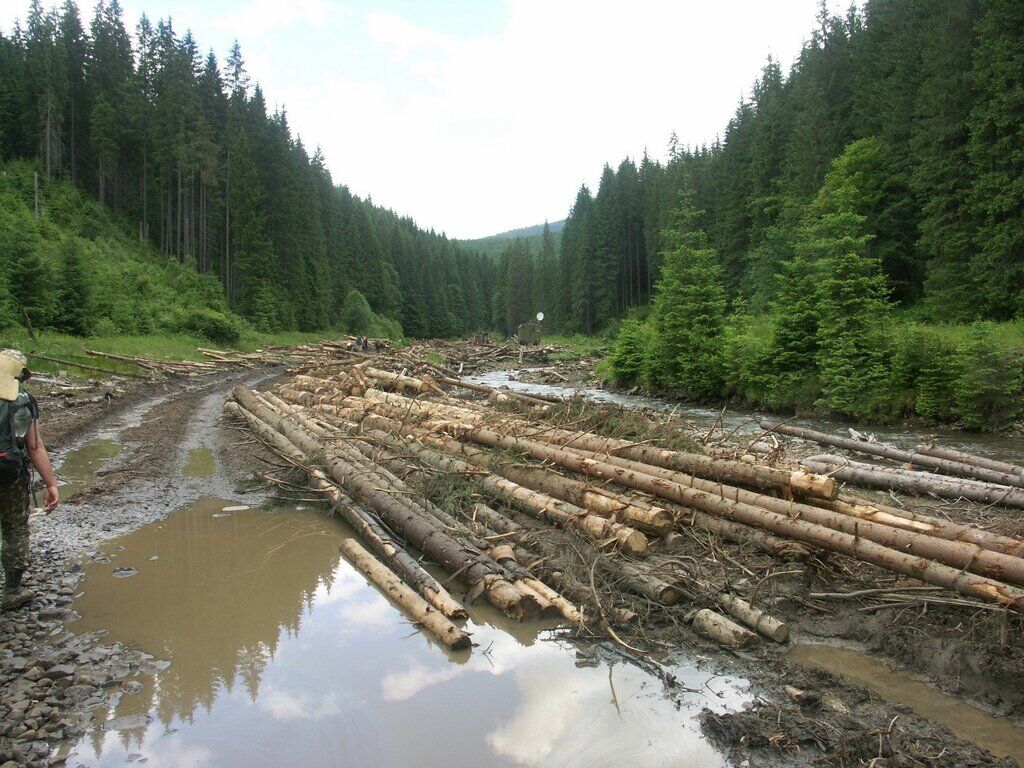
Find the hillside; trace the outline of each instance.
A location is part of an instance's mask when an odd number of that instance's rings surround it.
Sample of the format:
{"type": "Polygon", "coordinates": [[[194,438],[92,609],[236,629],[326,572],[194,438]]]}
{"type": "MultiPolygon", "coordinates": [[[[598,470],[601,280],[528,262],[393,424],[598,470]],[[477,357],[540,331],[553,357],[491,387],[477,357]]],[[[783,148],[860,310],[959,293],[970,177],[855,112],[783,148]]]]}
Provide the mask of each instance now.
{"type": "MultiPolygon", "coordinates": [[[[350,293],[365,298],[371,309],[411,336],[449,336],[485,328],[490,319],[494,261],[414,225],[413,221],[356,197],[332,179],[321,151],[309,151],[292,131],[284,107],[269,111],[262,89],[250,78],[238,43],[232,47],[223,70],[213,51],[204,57],[191,33],[178,34],[169,18],[153,24],[145,17],[130,36],[117,0],[100,0],[86,28],[74,1],[50,11],[32,2],[24,26],[0,37],[0,159],[33,161],[44,186],[67,180],[109,209],[109,219],[158,250],[166,261],[186,265],[203,276],[198,282],[211,291],[219,284],[220,307],[236,313],[260,331],[309,331],[340,325],[350,293]]],[[[105,292],[131,299],[128,286],[110,282],[105,292]]]]}
{"type": "MultiPolygon", "coordinates": [[[[535,252],[541,248],[545,223],[511,230],[482,238],[459,241],[467,247],[493,257],[499,256],[507,247],[510,240],[521,239],[535,252]]],[[[551,233],[555,236],[556,245],[566,220],[560,220],[547,223],[551,233]]]]}

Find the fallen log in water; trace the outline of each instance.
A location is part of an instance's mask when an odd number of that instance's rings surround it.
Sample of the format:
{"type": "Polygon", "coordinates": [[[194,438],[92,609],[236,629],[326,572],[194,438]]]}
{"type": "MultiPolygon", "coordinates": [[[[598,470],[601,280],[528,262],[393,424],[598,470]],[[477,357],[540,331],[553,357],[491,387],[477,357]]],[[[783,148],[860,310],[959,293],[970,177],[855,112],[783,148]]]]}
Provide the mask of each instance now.
{"type": "Polygon", "coordinates": [[[314,490],[327,494],[333,510],[342,516],[371,547],[382,558],[411,585],[418,589],[425,598],[448,618],[466,618],[465,610],[434,577],[429,574],[411,555],[395,542],[370,513],[344,494],[319,470],[306,464],[306,458],[298,448],[260,419],[233,401],[224,405],[227,412],[245,420],[256,435],[290,460],[301,466],[309,473],[314,490]]]}
{"type": "Polygon", "coordinates": [[[355,499],[379,513],[393,529],[400,531],[415,546],[452,573],[460,573],[471,586],[482,585],[483,595],[496,607],[517,620],[535,618],[541,610],[538,602],[518,590],[504,577],[502,568],[483,553],[471,550],[443,531],[432,521],[413,510],[405,500],[380,488],[366,469],[351,465],[335,448],[318,439],[294,419],[268,407],[253,393],[243,387],[236,387],[232,394],[241,405],[286,437],[310,459],[321,457],[327,473],[355,499]]]}
{"type": "Polygon", "coordinates": [[[804,459],[804,464],[815,471],[829,473],[840,480],[870,487],[928,493],[947,499],[966,499],[986,504],[996,504],[1009,507],[1024,508],[1024,490],[1009,486],[935,475],[930,473],[873,465],[854,461],[842,456],[822,455],[804,459]]]}
{"type": "Polygon", "coordinates": [[[988,468],[903,450],[881,443],[833,435],[788,424],[772,424],[766,420],[761,422],[762,429],[814,441],[820,444],[843,448],[864,454],[878,456],[888,459],[944,472],[949,474],[998,484],[1024,487],[1024,478],[1015,473],[998,472],[988,468]]]}
{"type": "Polygon", "coordinates": [[[410,617],[426,628],[441,642],[454,650],[470,648],[471,643],[469,634],[454,624],[415,593],[392,572],[378,561],[354,539],[343,539],[340,545],[340,550],[352,564],[375,584],[410,617]]]}

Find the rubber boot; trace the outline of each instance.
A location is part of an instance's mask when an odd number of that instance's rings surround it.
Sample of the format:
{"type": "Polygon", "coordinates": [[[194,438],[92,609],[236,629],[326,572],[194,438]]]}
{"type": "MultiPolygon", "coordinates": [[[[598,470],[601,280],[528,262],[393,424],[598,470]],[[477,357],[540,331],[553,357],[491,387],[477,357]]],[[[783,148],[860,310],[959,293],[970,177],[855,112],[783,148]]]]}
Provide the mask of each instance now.
{"type": "Polygon", "coordinates": [[[22,586],[23,569],[10,569],[5,571],[5,582],[2,601],[2,607],[4,611],[12,611],[22,607],[30,602],[34,597],[34,592],[22,586]]]}

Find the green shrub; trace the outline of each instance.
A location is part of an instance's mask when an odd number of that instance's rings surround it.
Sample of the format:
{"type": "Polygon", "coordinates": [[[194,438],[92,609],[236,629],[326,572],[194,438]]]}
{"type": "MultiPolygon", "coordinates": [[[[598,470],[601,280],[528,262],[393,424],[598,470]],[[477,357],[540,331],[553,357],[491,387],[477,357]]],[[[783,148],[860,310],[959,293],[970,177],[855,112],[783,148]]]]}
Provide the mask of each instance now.
{"type": "Polygon", "coordinates": [[[647,324],[637,319],[626,319],[621,324],[612,353],[608,358],[614,380],[622,384],[630,384],[635,383],[641,379],[644,369],[645,360],[653,332],[647,324]]]}
{"type": "Polygon", "coordinates": [[[341,308],[341,321],[344,329],[349,333],[355,335],[367,335],[371,330],[373,323],[377,319],[366,298],[360,291],[353,289],[346,296],[341,308]]]}
{"type": "Polygon", "coordinates": [[[954,388],[955,397],[958,414],[968,427],[982,429],[999,429],[1010,425],[1024,411],[1024,396],[1021,391],[1022,385],[1022,360],[1020,356],[1001,350],[993,338],[995,329],[992,323],[981,322],[973,325],[968,336],[959,349],[959,369],[954,388]]]}
{"type": "Polygon", "coordinates": [[[110,338],[115,336],[121,331],[114,321],[107,317],[102,317],[93,324],[91,331],[91,336],[99,338],[110,338]]]}
{"type": "Polygon", "coordinates": [[[178,310],[172,316],[165,330],[202,337],[214,342],[223,343],[235,343],[240,339],[244,325],[237,317],[203,307],[197,307],[186,310],[178,310]]]}

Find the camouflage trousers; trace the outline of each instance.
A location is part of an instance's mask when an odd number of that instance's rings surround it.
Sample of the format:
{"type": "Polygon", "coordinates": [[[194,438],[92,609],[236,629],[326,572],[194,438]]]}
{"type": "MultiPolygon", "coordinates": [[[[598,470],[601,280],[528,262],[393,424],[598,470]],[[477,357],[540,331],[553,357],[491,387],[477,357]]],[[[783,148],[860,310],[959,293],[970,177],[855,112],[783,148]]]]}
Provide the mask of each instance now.
{"type": "Polygon", "coordinates": [[[29,498],[27,478],[22,478],[11,485],[0,489],[0,534],[2,534],[2,549],[0,549],[0,560],[4,570],[26,570],[29,562],[29,498]]]}

